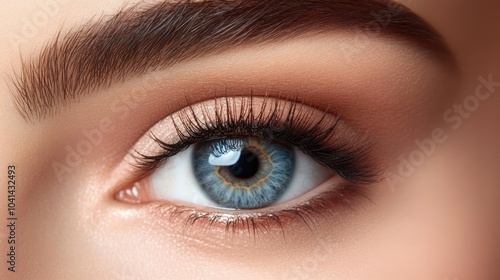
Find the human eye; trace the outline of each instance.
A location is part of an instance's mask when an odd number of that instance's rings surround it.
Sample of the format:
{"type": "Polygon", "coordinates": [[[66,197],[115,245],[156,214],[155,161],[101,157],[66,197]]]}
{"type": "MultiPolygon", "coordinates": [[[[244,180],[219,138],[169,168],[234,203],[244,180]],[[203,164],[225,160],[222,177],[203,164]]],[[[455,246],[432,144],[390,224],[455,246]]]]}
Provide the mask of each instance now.
{"type": "Polygon", "coordinates": [[[240,232],[255,232],[256,228],[278,227],[283,230],[285,223],[305,222],[310,228],[319,217],[324,218],[348,204],[354,195],[360,195],[363,186],[376,181],[376,169],[369,159],[370,143],[368,136],[348,126],[342,119],[340,113],[332,110],[320,110],[304,103],[293,100],[248,95],[237,97],[220,97],[187,106],[156,124],[138,142],[128,156],[127,161],[133,178],[137,178],[119,189],[115,197],[124,203],[153,205],[158,208],[167,208],[165,217],[184,217],[184,225],[220,227],[240,232]]]}

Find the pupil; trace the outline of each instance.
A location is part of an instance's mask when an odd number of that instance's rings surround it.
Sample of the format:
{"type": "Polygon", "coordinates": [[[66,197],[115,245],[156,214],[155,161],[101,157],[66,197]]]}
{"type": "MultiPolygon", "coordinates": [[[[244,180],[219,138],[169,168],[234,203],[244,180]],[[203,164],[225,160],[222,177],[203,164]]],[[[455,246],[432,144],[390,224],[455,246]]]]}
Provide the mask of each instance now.
{"type": "Polygon", "coordinates": [[[252,152],[247,150],[243,150],[238,161],[233,165],[228,167],[228,168],[232,175],[238,178],[243,179],[248,179],[254,176],[257,172],[259,168],[259,160],[252,152]]]}

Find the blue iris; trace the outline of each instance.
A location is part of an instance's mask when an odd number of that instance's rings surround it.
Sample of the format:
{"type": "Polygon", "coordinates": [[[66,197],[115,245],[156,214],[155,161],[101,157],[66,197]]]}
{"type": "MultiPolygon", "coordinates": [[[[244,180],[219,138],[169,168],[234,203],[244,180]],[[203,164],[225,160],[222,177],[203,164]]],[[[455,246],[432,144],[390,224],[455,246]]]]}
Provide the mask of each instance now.
{"type": "Polygon", "coordinates": [[[276,202],[288,187],[292,178],[295,167],[295,156],[293,148],[279,143],[257,138],[227,138],[202,142],[195,145],[192,159],[194,175],[201,187],[211,199],[221,207],[239,209],[249,209],[266,207],[276,202]]]}

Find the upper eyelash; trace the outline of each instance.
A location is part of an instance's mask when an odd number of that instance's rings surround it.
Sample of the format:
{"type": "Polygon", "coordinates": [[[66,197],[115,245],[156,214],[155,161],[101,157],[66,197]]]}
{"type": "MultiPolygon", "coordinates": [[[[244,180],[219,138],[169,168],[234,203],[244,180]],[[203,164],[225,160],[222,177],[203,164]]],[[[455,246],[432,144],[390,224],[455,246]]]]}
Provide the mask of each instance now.
{"type": "Polygon", "coordinates": [[[192,105],[178,112],[180,121],[176,122],[172,115],[170,117],[178,135],[179,140],[174,143],[166,143],[151,132],[150,137],[164,150],[158,155],[147,155],[136,150],[131,154],[135,160],[134,165],[145,174],[152,172],[165,163],[168,159],[198,142],[220,137],[243,136],[265,138],[296,147],[319,163],[331,169],[345,179],[353,183],[368,184],[376,181],[377,174],[376,169],[368,163],[368,157],[371,147],[359,140],[355,143],[344,144],[336,143],[329,143],[340,120],[340,114],[336,114],[332,123],[327,123],[328,110],[325,110],[321,118],[314,118],[312,114],[305,109],[304,103],[294,100],[285,100],[268,97],[264,97],[260,112],[255,112],[253,106],[254,96],[250,95],[248,99],[242,98],[239,106],[228,96],[215,99],[215,118],[206,112],[210,109],[202,105],[203,118],[207,121],[203,123],[196,115],[192,105]],[[283,101],[287,101],[288,106],[282,105],[283,101]],[[225,105],[225,110],[219,105],[225,105]],[[222,118],[224,113],[227,119],[222,118]],[[268,109],[270,113],[264,114],[268,109]]]}

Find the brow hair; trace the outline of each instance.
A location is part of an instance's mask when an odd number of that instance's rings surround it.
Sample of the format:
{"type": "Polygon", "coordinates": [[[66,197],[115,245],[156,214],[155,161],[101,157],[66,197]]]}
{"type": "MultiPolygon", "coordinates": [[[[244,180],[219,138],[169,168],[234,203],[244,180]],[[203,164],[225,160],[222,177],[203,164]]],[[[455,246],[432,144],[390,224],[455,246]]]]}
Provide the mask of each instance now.
{"type": "Polygon", "coordinates": [[[251,0],[229,1],[214,0],[210,1],[182,1],[174,3],[138,4],[119,10],[115,15],[101,18],[69,31],[63,35],[61,31],[34,56],[22,61],[21,67],[10,79],[17,94],[13,94],[16,107],[26,121],[39,120],[58,113],[61,108],[96,90],[108,88],[114,83],[142,75],[150,71],[166,68],[176,63],[249,43],[259,43],[291,38],[305,33],[338,30],[354,30],[375,20],[374,13],[385,10],[390,4],[402,11],[392,15],[388,25],[381,28],[380,34],[405,41],[426,51],[444,56],[448,51],[440,36],[427,24],[412,12],[389,1],[377,0],[251,0]]]}

